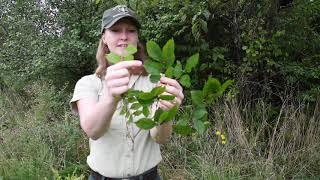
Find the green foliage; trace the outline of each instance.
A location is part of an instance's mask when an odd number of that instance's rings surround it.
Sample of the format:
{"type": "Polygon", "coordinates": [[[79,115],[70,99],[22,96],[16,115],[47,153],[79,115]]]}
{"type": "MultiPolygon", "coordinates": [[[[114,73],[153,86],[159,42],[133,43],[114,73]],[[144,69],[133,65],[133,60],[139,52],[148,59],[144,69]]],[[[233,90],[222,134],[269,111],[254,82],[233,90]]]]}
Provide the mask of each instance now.
{"type": "MultiPolygon", "coordinates": [[[[168,111],[162,111],[158,106],[152,118],[150,114],[151,105],[155,103],[159,103],[159,100],[173,101],[176,97],[172,95],[164,95],[165,90],[165,86],[154,87],[150,92],[146,92],[130,89],[122,95],[123,106],[120,114],[125,116],[128,120],[127,123],[132,123],[134,115],[135,116],[145,115],[137,121],[135,123],[139,128],[147,130],[164,123],[173,120],[178,110],[177,106],[175,106],[168,111]]],[[[161,73],[165,71],[167,77],[175,77],[184,86],[188,88],[191,86],[191,80],[189,74],[196,67],[199,62],[199,53],[197,53],[188,58],[186,63],[185,70],[182,69],[182,64],[178,60],[174,69],[171,68],[175,65],[174,39],[169,39],[162,49],[155,41],[147,41],[147,51],[150,58],[143,64],[146,70],[150,75],[150,80],[156,84],[161,78],[161,73]]],[[[194,130],[187,124],[179,124],[175,125],[174,130],[182,135],[191,135],[188,133],[197,132],[203,135],[210,123],[206,120],[207,114],[206,107],[212,103],[223,94],[227,87],[231,85],[232,81],[229,80],[222,85],[218,80],[210,77],[203,87],[202,96],[207,97],[205,101],[196,99],[197,103],[193,105],[196,107],[194,111],[189,113],[193,116],[187,115],[183,119],[191,119],[195,122],[193,124],[194,130]]],[[[106,55],[107,59],[111,63],[116,63],[127,57],[121,57],[111,52],[106,55]]],[[[138,50],[130,44],[125,50],[127,51],[127,56],[130,56],[138,50]]]]}

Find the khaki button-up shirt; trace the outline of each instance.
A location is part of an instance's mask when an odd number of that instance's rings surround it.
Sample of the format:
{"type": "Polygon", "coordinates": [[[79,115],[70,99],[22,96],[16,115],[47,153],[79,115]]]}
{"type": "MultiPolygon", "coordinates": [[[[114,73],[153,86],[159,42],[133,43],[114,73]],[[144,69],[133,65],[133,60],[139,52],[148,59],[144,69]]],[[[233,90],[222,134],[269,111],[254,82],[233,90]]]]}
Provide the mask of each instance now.
{"type": "MultiPolygon", "coordinates": [[[[132,176],[140,174],[156,166],[162,159],[159,145],[152,138],[149,131],[140,129],[133,123],[127,123],[127,120],[124,115],[119,115],[123,105],[122,101],[120,101],[112,118],[110,126],[106,133],[103,136],[96,140],[89,139],[90,154],[87,158],[87,162],[90,168],[95,171],[106,177],[120,178],[132,176]]],[[[80,79],[76,84],[72,100],[70,102],[73,111],[77,113],[76,101],[86,98],[95,98],[99,100],[100,97],[104,95],[105,89],[104,81],[102,81],[95,75],[88,75],[80,79]]],[[[150,81],[148,76],[131,75],[129,86],[137,90],[149,91],[156,85],[150,81]]],[[[135,122],[143,116],[133,117],[135,122]]],[[[153,116],[156,107],[152,106],[152,114],[153,116]]]]}

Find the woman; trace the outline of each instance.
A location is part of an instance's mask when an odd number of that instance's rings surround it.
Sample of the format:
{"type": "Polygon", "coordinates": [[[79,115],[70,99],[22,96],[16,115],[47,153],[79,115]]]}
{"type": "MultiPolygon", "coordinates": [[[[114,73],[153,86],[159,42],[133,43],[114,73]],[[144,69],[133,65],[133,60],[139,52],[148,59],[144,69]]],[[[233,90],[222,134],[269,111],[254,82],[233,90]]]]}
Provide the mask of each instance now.
{"type": "MultiPolygon", "coordinates": [[[[122,5],[106,10],[103,15],[101,29],[102,34],[96,56],[99,65],[94,75],[85,76],[78,81],[76,85],[71,103],[73,110],[79,114],[81,127],[89,138],[90,154],[87,158],[87,162],[92,171],[88,179],[161,179],[157,171],[157,166],[161,160],[161,157],[159,144],[165,143],[169,138],[172,131],[172,122],[168,122],[153,128],[149,131],[140,129],[133,123],[127,123],[127,119],[119,113],[123,104],[120,96],[130,88],[139,90],[148,91],[157,86],[162,85],[166,86],[166,93],[177,96],[174,101],[161,101],[157,104],[162,110],[167,110],[176,105],[180,105],[184,97],[182,88],[176,80],[164,77],[161,78],[158,84],[152,83],[143,68],[143,61],[145,58],[143,47],[139,44],[138,33],[140,26],[137,18],[132,10],[122,5]],[[109,65],[104,57],[106,53],[112,52],[121,56],[125,56],[127,44],[131,44],[137,47],[138,51],[135,55],[136,60],[128,61],[121,61],[113,65],[109,65]]],[[[152,106],[153,114],[156,107],[152,106]]],[[[134,121],[140,118],[135,117],[134,121]]]]}

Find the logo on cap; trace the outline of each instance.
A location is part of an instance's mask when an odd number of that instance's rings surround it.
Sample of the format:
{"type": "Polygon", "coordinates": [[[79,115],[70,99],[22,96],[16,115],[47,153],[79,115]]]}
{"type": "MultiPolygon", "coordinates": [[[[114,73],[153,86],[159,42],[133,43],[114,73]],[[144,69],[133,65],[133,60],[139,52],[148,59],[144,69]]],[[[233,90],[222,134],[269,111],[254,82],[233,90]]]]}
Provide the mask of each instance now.
{"type": "Polygon", "coordinates": [[[129,11],[127,7],[128,6],[122,5],[118,5],[120,6],[116,6],[115,9],[116,9],[120,12],[124,13],[128,13],[129,11]]]}

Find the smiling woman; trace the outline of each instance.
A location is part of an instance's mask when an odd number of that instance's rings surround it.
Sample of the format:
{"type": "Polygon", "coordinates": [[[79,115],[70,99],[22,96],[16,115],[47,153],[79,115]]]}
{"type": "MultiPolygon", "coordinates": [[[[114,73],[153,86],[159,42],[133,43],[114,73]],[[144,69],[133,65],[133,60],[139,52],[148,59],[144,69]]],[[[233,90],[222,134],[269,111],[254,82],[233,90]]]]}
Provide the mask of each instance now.
{"type": "MultiPolygon", "coordinates": [[[[149,91],[153,88],[160,85],[165,85],[166,89],[164,93],[176,96],[176,102],[162,100],[156,105],[152,105],[151,113],[154,114],[157,106],[166,111],[175,106],[180,106],[183,99],[182,86],[175,80],[170,78],[162,77],[159,83],[152,83],[149,77],[143,67],[143,62],[146,57],[143,46],[139,42],[139,32],[140,24],[134,12],[125,6],[120,5],[104,11],[101,28],[101,37],[96,56],[98,64],[95,74],[84,76],[77,82],[71,102],[71,106],[74,112],[78,113],[80,118],[80,125],[89,138],[90,153],[87,158],[87,162],[92,171],[88,179],[140,179],[155,180],[160,179],[157,167],[162,158],[160,152],[159,144],[165,143],[170,137],[172,130],[172,122],[167,122],[148,130],[143,130],[138,128],[135,123],[128,123],[128,118],[120,113],[121,109],[125,105],[122,100],[121,95],[130,89],[145,91],[149,91]],[[129,44],[138,49],[134,56],[135,60],[118,62],[112,65],[108,63],[105,55],[110,52],[120,56],[126,56],[126,49],[129,44]]],[[[142,116],[136,116],[133,121],[138,120],[142,116]]]]}

